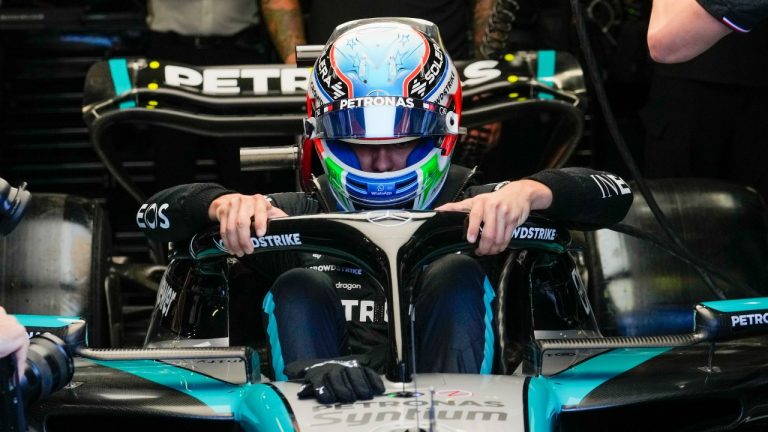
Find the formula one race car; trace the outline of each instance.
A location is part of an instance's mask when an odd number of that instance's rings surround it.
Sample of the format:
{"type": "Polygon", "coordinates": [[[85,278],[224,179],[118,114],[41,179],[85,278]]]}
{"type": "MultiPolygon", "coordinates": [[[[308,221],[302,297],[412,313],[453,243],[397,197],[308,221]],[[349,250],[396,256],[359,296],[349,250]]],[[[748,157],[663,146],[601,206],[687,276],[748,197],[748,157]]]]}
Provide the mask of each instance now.
{"type": "Polygon", "coordinates": [[[185,247],[177,247],[158,294],[148,341],[163,348],[128,350],[90,349],[73,333],[78,323],[20,317],[32,332],[51,331],[74,344],[75,372],[71,384],[28,408],[30,427],[34,430],[60,430],[74,423],[100,428],[178,428],[201,430],[297,431],[302,430],[401,431],[503,431],[638,430],[764,430],[766,423],[765,393],[768,375],[764,334],[768,326],[768,298],[704,302],[689,312],[696,322],[689,334],[646,337],[601,337],[595,317],[568,250],[569,232],[535,217],[516,230],[499,281],[499,312],[494,322],[500,335],[500,353],[522,346],[521,362],[501,354],[496,362],[505,362],[509,372],[489,375],[399,374],[402,364],[410,362],[407,306],[400,277],[446,253],[467,253],[472,246],[465,241],[465,213],[376,211],[282,218],[270,221],[267,236],[287,240],[273,243],[254,236],[255,262],[272,253],[291,251],[323,251],[378,276],[389,302],[390,363],[386,377],[386,395],[352,404],[326,405],[296,397],[300,383],[268,381],[261,373],[257,347],[229,347],[227,341],[234,326],[225,275],[231,260],[216,230],[199,234],[185,247]],[[543,289],[534,282],[543,277],[555,281],[543,289]],[[516,286],[523,279],[527,286],[516,286]]]}
{"type": "MultiPolygon", "coordinates": [[[[318,430],[387,431],[449,431],[710,430],[758,431],[768,429],[768,359],[765,355],[768,301],[759,291],[693,292],[694,302],[682,301],[673,309],[640,304],[639,280],[648,276],[647,291],[677,294],[671,287],[693,284],[690,279],[660,278],[650,269],[625,265],[632,245],[607,233],[572,242],[578,235],[534,216],[516,230],[508,251],[495,258],[497,307],[488,329],[498,335],[492,375],[413,374],[409,316],[405,279],[416,269],[447,253],[472,253],[465,237],[465,213],[378,211],[283,218],[270,221],[266,238],[252,237],[258,247],[249,266],[258,269],[259,261],[277,253],[314,252],[333,255],[376,276],[388,303],[389,362],[385,372],[386,395],[352,404],[324,405],[297,397],[300,383],[268,379],[264,342],[256,327],[243,326],[243,316],[259,314],[260,298],[232,298],[232,271],[236,260],[223,249],[217,231],[200,233],[188,243],[176,243],[159,286],[144,349],[96,349],[84,341],[83,322],[76,317],[18,316],[32,334],[47,332],[26,375],[27,420],[31,430],[57,431],[80,425],[101,429],[153,429],[280,431],[318,430]],[[601,331],[607,317],[614,317],[611,335],[603,338],[601,331]],[[638,325],[641,310],[661,310],[638,325]],[[622,336],[621,325],[638,331],[636,336],[622,336]],[[253,337],[242,337],[243,328],[253,329],[253,337]]],[[[287,67],[198,68],[139,59],[117,59],[95,65],[88,79],[84,112],[95,146],[117,181],[139,202],[144,196],[121,167],[106,130],[120,121],[163,124],[187,132],[211,135],[257,135],[271,132],[300,133],[301,71],[287,67]]],[[[512,53],[506,59],[461,64],[465,100],[464,126],[479,125],[525,108],[560,115],[561,134],[545,154],[543,166],[562,166],[581,134],[584,84],[573,56],[543,51],[512,53]]],[[[311,153],[296,145],[278,149],[249,148],[241,152],[243,167],[287,165],[299,168],[298,185],[309,180],[312,169],[311,153]]],[[[737,263],[757,269],[766,250],[746,247],[767,232],[763,206],[750,209],[753,219],[733,218],[746,234],[737,263]],[[764,230],[747,231],[752,220],[764,230]]],[[[743,203],[727,190],[693,187],[682,197],[715,204],[695,208],[711,222],[719,220],[713,206],[735,216],[743,203]]],[[[671,266],[663,253],[645,251],[642,257],[660,257],[658,267],[671,266]]],[[[635,217],[643,231],[647,207],[636,206],[635,217]]],[[[255,293],[269,285],[268,280],[252,285],[255,293]]],[[[731,246],[706,238],[711,248],[731,246]]],[[[684,202],[672,186],[671,202],[684,202]]],[[[108,318],[110,329],[121,323],[108,318]]],[[[707,233],[724,229],[711,225],[707,233]]]]}

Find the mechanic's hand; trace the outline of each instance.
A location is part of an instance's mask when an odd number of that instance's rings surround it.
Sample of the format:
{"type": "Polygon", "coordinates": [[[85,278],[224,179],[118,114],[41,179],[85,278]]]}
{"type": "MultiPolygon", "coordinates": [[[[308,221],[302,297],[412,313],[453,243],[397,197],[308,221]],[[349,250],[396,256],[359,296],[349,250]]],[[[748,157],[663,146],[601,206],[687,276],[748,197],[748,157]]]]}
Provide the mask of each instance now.
{"type": "Polygon", "coordinates": [[[23,374],[26,364],[26,360],[29,343],[29,339],[25,328],[12,316],[7,314],[4,308],[0,307],[0,358],[3,358],[11,354],[15,355],[20,379],[23,374]]]}
{"type": "Polygon", "coordinates": [[[365,360],[358,356],[349,356],[335,359],[321,360],[301,360],[293,362],[285,367],[285,373],[291,379],[304,378],[304,383],[298,394],[300,399],[315,397],[321,404],[350,403],[360,400],[371,400],[373,396],[382,394],[385,390],[383,382],[378,374],[370,368],[364,366],[365,360]]]}
{"type": "Polygon", "coordinates": [[[469,211],[469,221],[467,233],[467,240],[471,243],[475,243],[480,235],[480,240],[475,251],[476,255],[489,255],[501,253],[508,245],[515,228],[525,222],[531,210],[538,210],[548,208],[552,201],[552,192],[548,187],[541,183],[531,180],[520,180],[507,184],[494,192],[481,194],[458,202],[445,204],[434,209],[440,211],[469,211]]]}
{"type": "Polygon", "coordinates": [[[229,252],[239,257],[253,252],[254,248],[251,242],[251,226],[259,237],[265,235],[267,227],[267,220],[288,215],[278,208],[273,206],[267,198],[260,194],[250,195],[235,194],[222,195],[215,199],[208,208],[209,219],[220,222],[220,233],[225,246],[229,252]]]}

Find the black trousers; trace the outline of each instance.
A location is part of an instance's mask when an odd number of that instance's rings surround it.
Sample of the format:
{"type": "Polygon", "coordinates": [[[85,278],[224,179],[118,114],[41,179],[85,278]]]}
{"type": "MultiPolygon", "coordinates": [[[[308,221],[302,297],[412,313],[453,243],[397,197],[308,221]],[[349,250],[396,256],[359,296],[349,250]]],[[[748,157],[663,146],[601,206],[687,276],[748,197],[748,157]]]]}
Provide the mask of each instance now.
{"type": "MultiPolygon", "coordinates": [[[[418,280],[416,287],[414,341],[417,372],[474,373],[490,373],[493,359],[494,336],[491,328],[493,291],[479,264],[471,258],[463,255],[448,255],[437,260],[425,268],[418,280]]],[[[337,357],[348,354],[347,342],[348,338],[347,324],[339,296],[329,276],[321,272],[307,269],[293,269],[280,276],[273,286],[265,304],[269,322],[267,329],[273,365],[277,379],[281,377],[281,367],[299,359],[320,359],[337,357]]]]}

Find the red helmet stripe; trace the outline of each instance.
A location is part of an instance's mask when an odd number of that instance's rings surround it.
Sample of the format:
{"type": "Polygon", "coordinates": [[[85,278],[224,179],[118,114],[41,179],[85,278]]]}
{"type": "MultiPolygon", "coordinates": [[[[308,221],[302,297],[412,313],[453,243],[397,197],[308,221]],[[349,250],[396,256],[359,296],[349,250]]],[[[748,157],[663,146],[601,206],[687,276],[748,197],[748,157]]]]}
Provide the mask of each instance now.
{"type": "Polygon", "coordinates": [[[334,45],[330,50],[330,61],[331,65],[338,76],[348,87],[348,94],[345,96],[349,98],[354,97],[354,88],[350,79],[343,74],[340,69],[336,67],[335,54],[336,49],[335,48],[335,42],[334,45]]]}
{"type": "Polygon", "coordinates": [[[403,81],[403,96],[409,96],[408,87],[410,83],[415,77],[418,73],[422,71],[429,57],[431,46],[427,40],[420,32],[416,32],[422,39],[425,47],[424,54],[421,60],[419,67],[415,68],[403,81]]]}

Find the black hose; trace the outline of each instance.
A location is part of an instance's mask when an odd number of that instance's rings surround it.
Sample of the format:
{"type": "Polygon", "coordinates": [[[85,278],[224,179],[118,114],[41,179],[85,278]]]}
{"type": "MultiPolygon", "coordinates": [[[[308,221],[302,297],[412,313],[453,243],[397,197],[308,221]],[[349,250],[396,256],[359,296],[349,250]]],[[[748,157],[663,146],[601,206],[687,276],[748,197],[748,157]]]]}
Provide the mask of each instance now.
{"type": "Polygon", "coordinates": [[[488,20],[481,44],[478,48],[478,53],[480,58],[489,59],[496,59],[501,58],[507,48],[508,38],[512,31],[517,19],[517,13],[521,8],[519,4],[516,0],[496,0],[488,20]]]}
{"type": "MultiPolygon", "coordinates": [[[[681,254],[671,245],[667,242],[647,232],[625,224],[618,224],[611,227],[611,230],[643,240],[651,243],[694,268],[698,266],[702,266],[706,267],[710,265],[694,255],[688,256],[681,254]]],[[[737,281],[728,275],[713,268],[706,270],[713,276],[723,281],[734,288],[747,290],[747,295],[754,296],[761,296],[761,294],[746,284],[737,281]]],[[[726,297],[725,293],[717,287],[719,292],[718,297],[722,298],[726,297]]]]}

